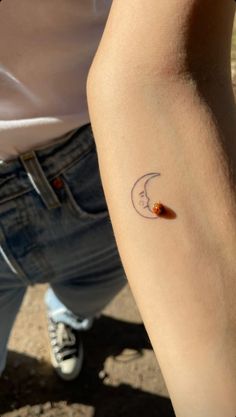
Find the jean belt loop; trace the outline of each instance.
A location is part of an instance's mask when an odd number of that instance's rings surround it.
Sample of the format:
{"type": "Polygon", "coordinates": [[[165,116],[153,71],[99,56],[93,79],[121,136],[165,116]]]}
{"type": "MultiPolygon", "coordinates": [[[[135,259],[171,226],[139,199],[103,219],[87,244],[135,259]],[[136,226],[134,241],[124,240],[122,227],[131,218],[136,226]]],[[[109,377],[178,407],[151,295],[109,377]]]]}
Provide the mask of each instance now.
{"type": "Polygon", "coordinates": [[[50,184],[43,170],[34,150],[18,155],[26,171],[30,181],[36,191],[40,196],[48,209],[52,209],[61,206],[61,203],[57,195],[50,184]]]}

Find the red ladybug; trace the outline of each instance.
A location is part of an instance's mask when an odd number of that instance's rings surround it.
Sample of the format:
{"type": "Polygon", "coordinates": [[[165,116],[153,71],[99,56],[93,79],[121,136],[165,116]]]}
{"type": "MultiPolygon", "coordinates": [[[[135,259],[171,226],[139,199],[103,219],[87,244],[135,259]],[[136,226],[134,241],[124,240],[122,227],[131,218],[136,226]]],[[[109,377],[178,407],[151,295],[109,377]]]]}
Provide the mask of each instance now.
{"type": "Polygon", "coordinates": [[[159,216],[159,215],[164,214],[162,213],[166,210],[165,209],[163,204],[159,202],[160,203],[156,203],[154,204],[152,209],[153,213],[154,213],[159,216]]]}

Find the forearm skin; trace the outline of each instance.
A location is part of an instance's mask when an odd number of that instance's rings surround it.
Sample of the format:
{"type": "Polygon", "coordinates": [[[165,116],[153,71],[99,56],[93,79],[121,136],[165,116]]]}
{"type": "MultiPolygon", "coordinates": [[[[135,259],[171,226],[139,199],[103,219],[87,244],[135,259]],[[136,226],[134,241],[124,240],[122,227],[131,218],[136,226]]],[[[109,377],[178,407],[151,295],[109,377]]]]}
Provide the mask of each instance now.
{"type": "Polygon", "coordinates": [[[97,147],[101,175],[115,236],[127,276],[160,364],[178,417],[234,417],[236,413],[236,264],[235,260],[236,246],[236,206],[234,172],[236,154],[235,150],[236,122],[230,130],[224,128],[224,113],[230,115],[235,123],[235,111],[230,82],[227,78],[218,82],[225,94],[225,101],[220,112],[216,113],[211,103],[221,99],[220,91],[212,97],[210,88],[199,89],[196,80],[171,78],[158,80],[127,82],[127,77],[117,76],[116,81],[107,89],[106,79],[100,72],[89,79],[87,90],[90,116],[97,147]],[[150,192],[153,198],[164,203],[176,213],[176,218],[171,220],[160,218],[150,220],[142,217],[135,211],[131,201],[131,189],[137,179],[148,172],[157,172],[161,174],[152,184],[150,192]],[[218,120],[222,120],[222,125],[218,126],[218,120]]]}

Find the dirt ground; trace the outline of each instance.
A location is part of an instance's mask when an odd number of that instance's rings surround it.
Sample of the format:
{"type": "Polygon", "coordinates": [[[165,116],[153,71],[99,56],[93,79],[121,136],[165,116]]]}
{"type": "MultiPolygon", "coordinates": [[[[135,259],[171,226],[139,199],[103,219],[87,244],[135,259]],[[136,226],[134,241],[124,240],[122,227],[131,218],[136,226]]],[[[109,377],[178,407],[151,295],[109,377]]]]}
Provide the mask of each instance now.
{"type": "Polygon", "coordinates": [[[83,334],[85,353],[85,360],[82,372],[78,380],[69,383],[61,381],[54,373],[50,365],[45,309],[43,303],[43,295],[47,286],[41,285],[29,289],[15,326],[10,342],[10,349],[7,368],[0,383],[0,415],[6,417],[27,417],[31,416],[58,417],[120,417],[147,416],[175,417],[161,373],[140,318],[138,311],[128,287],[124,289],[104,311],[102,316],[96,320],[94,327],[88,332],[83,334]]]}
{"type": "MultiPolygon", "coordinates": [[[[88,332],[83,334],[85,350],[85,359],[83,368],[78,380],[71,382],[62,382],[54,373],[50,364],[46,326],[46,318],[43,300],[43,295],[47,286],[41,285],[29,289],[18,317],[10,341],[7,368],[0,380],[0,417],[122,417],[140,417],[146,415],[150,417],[175,417],[162,375],[128,286],[124,289],[104,311],[102,316],[96,320],[93,328],[88,332]]],[[[236,29],[233,37],[232,60],[232,67],[233,81],[236,87],[236,29]]]]}

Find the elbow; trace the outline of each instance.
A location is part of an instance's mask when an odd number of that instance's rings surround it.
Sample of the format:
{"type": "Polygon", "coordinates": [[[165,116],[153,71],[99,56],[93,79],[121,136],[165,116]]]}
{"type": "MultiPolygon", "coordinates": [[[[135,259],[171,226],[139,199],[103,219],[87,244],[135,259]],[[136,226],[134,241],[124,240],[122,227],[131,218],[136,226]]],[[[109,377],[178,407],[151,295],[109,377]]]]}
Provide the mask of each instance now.
{"type": "Polygon", "coordinates": [[[164,63],[153,65],[136,62],[126,66],[112,63],[107,62],[95,67],[91,68],[87,77],[86,90],[88,104],[90,108],[100,101],[102,105],[105,101],[108,109],[111,103],[126,102],[128,97],[135,99],[149,97],[149,101],[153,98],[163,98],[168,95],[173,96],[173,93],[183,91],[190,91],[205,96],[209,92],[221,90],[230,91],[232,86],[231,83],[231,75],[220,68],[212,70],[212,65],[207,66],[207,63],[201,67],[188,68],[179,57],[179,62],[167,58],[164,63]]]}

